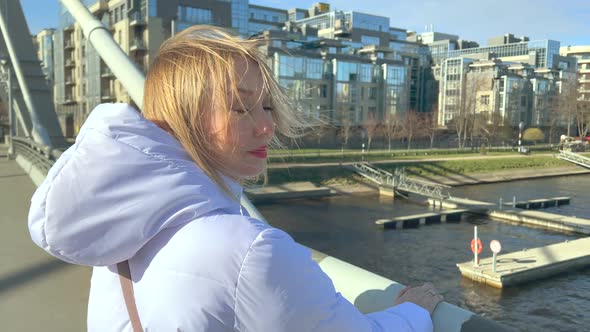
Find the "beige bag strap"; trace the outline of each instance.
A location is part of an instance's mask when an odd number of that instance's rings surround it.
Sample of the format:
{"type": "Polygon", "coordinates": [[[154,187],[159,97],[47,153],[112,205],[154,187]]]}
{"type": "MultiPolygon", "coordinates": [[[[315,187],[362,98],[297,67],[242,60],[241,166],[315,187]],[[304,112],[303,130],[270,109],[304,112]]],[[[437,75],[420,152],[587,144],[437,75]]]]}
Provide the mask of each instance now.
{"type": "Polygon", "coordinates": [[[133,286],[131,277],[129,265],[128,261],[124,261],[117,264],[118,274],[119,274],[120,282],[126,306],[129,316],[133,331],[134,332],[142,332],[144,331],[141,324],[138,313],[135,301],[134,294],[133,286]]]}

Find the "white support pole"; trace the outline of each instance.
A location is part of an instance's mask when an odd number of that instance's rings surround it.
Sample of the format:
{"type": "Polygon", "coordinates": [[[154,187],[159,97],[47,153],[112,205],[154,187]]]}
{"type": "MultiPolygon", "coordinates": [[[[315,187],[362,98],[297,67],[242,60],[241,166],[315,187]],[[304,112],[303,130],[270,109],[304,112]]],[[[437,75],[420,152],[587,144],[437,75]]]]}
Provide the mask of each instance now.
{"type": "Polygon", "coordinates": [[[512,205],[513,208],[516,208],[516,196],[513,196],[513,200],[512,205]]]}
{"type": "Polygon", "coordinates": [[[474,266],[478,267],[478,239],[477,226],[474,226],[474,262],[474,266]]]}
{"type": "Polygon", "coordinates": [[[9,146],[7,155],[10,160],[14,154],[14,149],[13,142],[14,130],[13,101],[12,72],[9,64],[7,67],[7,71],[8,79],[7,77],[8,91],[8,105],[9,127],[8,141],[9,146]]]}
{"type": "MultiPolygon", "coordinates": [[[[33,101],[28,82],[25,78],[25,73],[22,67],[10,33],[7,17],[3,16],[9,14],[0,10],[0,30],[5,43],[14,73],[17,79],[24,102],[30,112],[30,116],[33,127],[31,131],[31,135],[36,142],[52,147],[52,143],[46,130],[43,126],[37,115],[38,114],[33,101]]],[[[7,11],[10,9],[10,6],[19,5],[18,2],[11,2],[4,3],[8,6],[7,11]]]]}
{"type": "Polygon", "coordinates": [[[493,272],[496,273],[496,262],[497,254],[495,251],[493,254],[493,272]]]}
{"type": "Polygon", "coordinates": [[[78,23],[82,26],[85,37],[90,41],[96,51],[126,89],[137,106],[142,110],[143,98],[143,89],[145,78],[142,72],[134,65],[130,61],[128,57],[120,47],[113,39],[110,31],[94,16],[89,11],[79,0],[61,0],[62,3],[78,23]]]}

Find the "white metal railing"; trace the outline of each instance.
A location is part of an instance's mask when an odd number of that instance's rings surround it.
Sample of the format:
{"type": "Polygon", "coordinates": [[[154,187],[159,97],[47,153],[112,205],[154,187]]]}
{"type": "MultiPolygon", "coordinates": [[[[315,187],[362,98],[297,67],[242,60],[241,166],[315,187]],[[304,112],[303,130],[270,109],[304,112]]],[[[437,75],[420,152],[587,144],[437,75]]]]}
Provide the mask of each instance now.
{"type": "Polygon", "coordinates": [[[583,156],[573,152],[567,151],[560,151],[560,152],[556,157],[559,159],[566,160],[584,167],[589,168],[590,168],[590,158],[583,156]]]}
{"type": "Polygon", "coordinates": [[[358,174],[380,185],[389,185],[397,189],[439,199],[444,199],[450,196],[444,189],[449,187],[413,179],[409,179],[406,175],[403,169],[396,169],[395,174],[392,174],[375,166],[365,162],[363,163],[356,163],[353,166],[358,174]]]}

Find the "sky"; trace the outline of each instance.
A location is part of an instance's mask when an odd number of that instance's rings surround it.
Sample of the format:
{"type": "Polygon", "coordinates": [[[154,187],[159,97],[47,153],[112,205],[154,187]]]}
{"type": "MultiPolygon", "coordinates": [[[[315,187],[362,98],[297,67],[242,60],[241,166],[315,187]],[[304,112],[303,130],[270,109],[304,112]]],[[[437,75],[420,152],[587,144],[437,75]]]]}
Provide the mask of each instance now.
{"type": "MultiPolygon", "coordinates": [[[[551,39],[560,41],[562,46],[573,45],[590,45],[590,0],[497,0],[493,1],[453,0],[336,0],[323,2],[330,3],[331,9],[349,11],[349,10],[390,17],[390,26],[420,32],[426,31],[425,26],[433,25],[434,31],[458,35],[462,39],[478,42],[482,46],[487,45],[488,38],[511,33],[518,37],[527,35],[531,40],[542,39],[551,39]]],[[[44,28],[57,27],[58,17],[58,0],[20,0],[31,33],[36,33],[44,28]]],[[[253,4],[287,9],[296,7],[306,9],[318,1],[308,0],[249,0],[253,4]]]]}

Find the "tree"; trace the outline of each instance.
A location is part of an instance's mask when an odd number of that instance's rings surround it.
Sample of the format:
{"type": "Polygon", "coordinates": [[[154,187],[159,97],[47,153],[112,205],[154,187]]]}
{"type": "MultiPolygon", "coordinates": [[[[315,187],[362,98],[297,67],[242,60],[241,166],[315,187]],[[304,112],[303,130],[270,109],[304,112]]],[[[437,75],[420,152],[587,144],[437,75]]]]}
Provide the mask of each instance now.
{"type": "Polygon", "coordinates": [[[411,149],[412,138],[415,136],[418,130],[420,118],[417,112],[411,110],[406,113],[402,123],[403,129],[403,135],[407,140],[407,150],[411,149]]]}
{"type": "Polygon", "coordinates": [[[433,149],[433,144],[438,127],[437,119],[438,119],[438,106],[433,106],[432,112],[421,114],[420,129],[430,140],[430,149],[433,149]]]}
{"type": "Polygon", "coordinates": [[[382,128],[384,135],[388,142],[388,151],[391,151],[391,141],[397,137],[401,128],[401,120],[397,113],[391,113],[389,112],[385,114],[384,121],[382,128]]]}
{"type": "Polygon", "coordinates": [[[538,128],[528,128],[524,131],[523,136],[523,140],[530,141],[534,143],[538,141],[543,141],[545,137],[545,136],[542,130],[538,128]]]}
{"type": "Polygon", "coordinates": [[[470,72],[465,75],[461,89],[461,96],[458,107],[458,112],[453,119],[454,129],[457,135],[459,148],[464,148],[468,135],[474,136],[472,131],[478,118],[475,116],[478,104],[477,100],[479,91],[488,91],[492,90],[492,72],[470,72]]]}
{"type": "Polygon", "coordinates": [[[571,128],[574,123],[576,116],[578,105],[578,96],[576,88],[577,82],[575,74],[568,73],[572,75],[561,80],[559,93],[557,97],[557,104],[556,110],[559,115],[561,122],[565,122],[567,130],[566,134],[568,137],[572,135],[571,128]]]}
{"type": "Polygon", "coordinates": [[[379,124],[376,115],[374,111],[370,111],[366,119],[363,123],[362,127],[366,131],[368,143],[367,146],[367,151],[369,151],[371,146],[372,140],[377,133],[377,131],[379,124]]]}
{"type": "Polygon", "coordinates": [[[343,147],[348,145],[348,142],[350,137],[352,133],[352,122],[348,117],[344,117],[340,120],[340,124],[339,135],[343,141],[342,142],[343,147]]]}
{"type": "Polygon", "coordinates": [[[590,124],[590,102],[586,101],[578,101],[578,109],[576,117],[576,121],[577,125],[578,133],[581,137],[586,137],[588,133],[590,124]]]}

